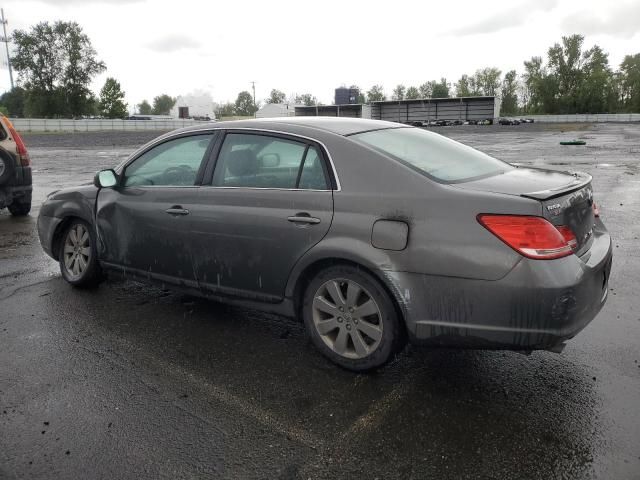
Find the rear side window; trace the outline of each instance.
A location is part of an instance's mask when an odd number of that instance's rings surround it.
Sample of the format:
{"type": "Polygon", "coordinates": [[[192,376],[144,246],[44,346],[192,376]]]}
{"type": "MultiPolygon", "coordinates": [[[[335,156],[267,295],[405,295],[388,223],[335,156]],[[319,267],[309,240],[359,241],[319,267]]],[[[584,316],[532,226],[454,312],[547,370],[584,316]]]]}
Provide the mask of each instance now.
{"type": "Polygon", "coordinates": [[[355,141],[371,147],[408,165],[435,180],[445,183],[458,183],[503,173],[514,168],[508,164],[467,146],[438,134],[415,128],[396,128],[360,133],[349,137],[355,141]]]}
{"type": "Polygon", "coordinates": [[[212,184],[217,186],[259,188],[312,189],[327,189],[327,183],[321,156],[314,146],[301,142],[264,135],[231,133],[226,135],[217,161],[212,184]]]}

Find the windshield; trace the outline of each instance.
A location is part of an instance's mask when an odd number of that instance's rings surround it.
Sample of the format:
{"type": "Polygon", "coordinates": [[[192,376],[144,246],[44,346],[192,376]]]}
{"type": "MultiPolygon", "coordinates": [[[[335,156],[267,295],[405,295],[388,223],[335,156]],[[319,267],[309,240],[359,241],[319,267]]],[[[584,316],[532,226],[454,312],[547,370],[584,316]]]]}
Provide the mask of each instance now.
{"type": "Polygon", "coordinates": [[[514,168],[508,164],[467,146],[438,134],[417,128],[392,128],[361,133],[350,136],[353,140],[371,147],[400,161],[427,175],[437,181],[447,183],[458,183],[503,173],[514,168]]]}

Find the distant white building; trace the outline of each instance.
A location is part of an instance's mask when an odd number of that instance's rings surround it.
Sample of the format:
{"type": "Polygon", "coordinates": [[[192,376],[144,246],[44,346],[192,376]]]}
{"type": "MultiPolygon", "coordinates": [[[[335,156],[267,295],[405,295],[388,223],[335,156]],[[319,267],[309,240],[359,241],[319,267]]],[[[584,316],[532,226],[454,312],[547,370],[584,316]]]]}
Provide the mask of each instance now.
{"type": "Polygon", "coordinates": [[[196,91],[190,94],[178,96],[175,104],[170,113],[173,118],[189,118],[206,119],[207,117],[212,120],[215,120],[214,103],[210,94],[202,91],[196,91]]]}
{"type": "Polygon", "coordinates": [[[288,104],[284,103],[280,104],[272,103],[267,103],[259,109],[256,113],[256,118],[263,118],[280,117],[295,116],[295,107],[302,105],[292,104],[288,104]]]}

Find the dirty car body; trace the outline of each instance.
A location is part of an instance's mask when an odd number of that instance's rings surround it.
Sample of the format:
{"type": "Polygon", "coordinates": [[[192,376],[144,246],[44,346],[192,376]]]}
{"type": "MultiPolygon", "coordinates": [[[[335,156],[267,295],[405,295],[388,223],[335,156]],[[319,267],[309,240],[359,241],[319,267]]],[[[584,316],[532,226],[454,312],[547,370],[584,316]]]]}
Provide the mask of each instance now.
{"type": "MultiPolygon", "coordinates": [[[[346,353],[331,359],[351,369],[382,365],[393,352],[385,351],[385,359],[368,365],[363,359],[379,346],[380,330],[389,333],[388,318],[397,318],[404,336],[414,343],[458,347],[527,350],[558,350],[593,319],[605,302],[612,255],[611,239],[597,213],[589,175],[515,167],[429,131],[388,122],[314,117],[224,122],[174,131],[149,143],[112,171],[114,186],[88,186],[54,192],[43,205],[37,225],[43,247],[55,260],[65,253],[60,240],[70,219],[79,218],[94,231],[99,268],[210,297],[296,317],[306,315],[305,291],[312,285],[325,292],[330,304],[309,312],[310,324],[336,326],[335,334],[320,333],[325,345],[346,353]],[[341,335],[342,325],[359,319],[337,312],[340,301],[351,312],[348,296],[362,294],[360,302],[378,306],[371,336],[355,337],[352,330],[341,335]],[[186,159],[157,172],[147,166],[170,154],[176,144],[186,153],[186,159]],[[345,274],[333,274],[344,294],[331,292],[332,281],[313,283],[314,279],[337,265],[345,266],[345,274]],[[369,279],[357,282],[359,271],[369,279]]],[[[312,292],[309,301],[315,306],[321,296],[312,292]]]]}

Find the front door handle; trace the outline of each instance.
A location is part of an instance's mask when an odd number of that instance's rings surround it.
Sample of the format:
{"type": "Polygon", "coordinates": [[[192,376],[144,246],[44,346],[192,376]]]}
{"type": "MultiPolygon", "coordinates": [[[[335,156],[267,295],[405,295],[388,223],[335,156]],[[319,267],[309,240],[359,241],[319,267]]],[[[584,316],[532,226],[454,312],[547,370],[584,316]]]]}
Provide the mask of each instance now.
{"type": "Polygon", "coordinates": [[[303,213],[299,213],[294,216],[290,216],[286,219],[290,222],[301,224],[318,224],[322,221],[320,219],[315,217],[311,217],[308,213],[304,212],[303,213]]]}
{"type": "Polygon", "coordinates": [[[178,205],[175,205],[165,210],[166,213],[175,216],[180,216],[189,215],[189,210],[185,209],[178,205]]]}

